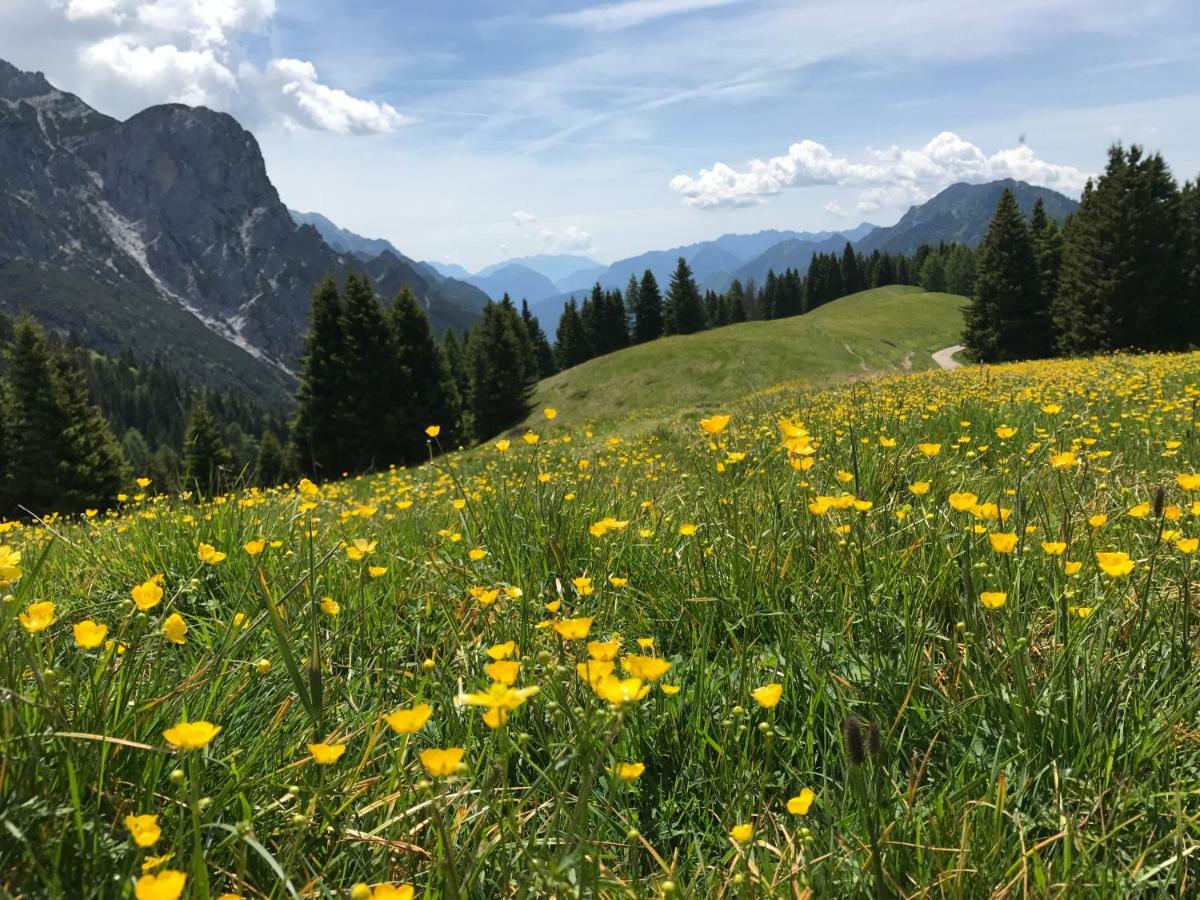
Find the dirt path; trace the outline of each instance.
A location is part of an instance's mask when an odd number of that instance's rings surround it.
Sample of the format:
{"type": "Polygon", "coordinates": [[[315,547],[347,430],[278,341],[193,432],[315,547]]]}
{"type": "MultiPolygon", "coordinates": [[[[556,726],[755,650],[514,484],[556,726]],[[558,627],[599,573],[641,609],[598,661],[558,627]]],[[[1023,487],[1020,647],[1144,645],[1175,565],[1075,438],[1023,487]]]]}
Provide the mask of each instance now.
{"type": "Polygon", "coordinates": [[[932,357],[939,367],[949,370],[959,368],[962,364],[953,358],[955,354],[965,349],[964,345],[954,345],[932,353],[932,357]]]}

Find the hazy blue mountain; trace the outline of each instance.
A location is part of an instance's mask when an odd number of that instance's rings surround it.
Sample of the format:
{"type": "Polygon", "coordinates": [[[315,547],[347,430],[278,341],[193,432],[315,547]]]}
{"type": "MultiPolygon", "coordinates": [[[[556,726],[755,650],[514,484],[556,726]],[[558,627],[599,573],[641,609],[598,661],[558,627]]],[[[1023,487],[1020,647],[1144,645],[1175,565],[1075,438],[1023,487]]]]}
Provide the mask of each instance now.
{"type": "Polygon", "coordinates": [[[567,254],[538,254],[505,260],[480,269],[475,275],[485,277],[509,265],[519,265],[541,275],[550,281],[555,282],[581,270],[595,268],[601,264],[592,259],[581,255],[567,254]]]}
{"type": "Polygon", "coordinates": [[[1013,189],[1019,207],[1027,217],[1037,200],[1042,199],[1048,216],[1061,222],[1079,206],[1076,201],[1053,190],[1010,179],[1005,179],[983,184],[957,183],[945,189],[925,203],[911,207],[895,225],[875,229],[856,244],[860,252],[868,253],[877,250],[895,253],[913,253],[922,243],[959,242],[975,247],[983,238],[1004,188],[1013,189]]]}
{"type": "Polygon", "coordinates": [[[795,238],[781,241],[730,273],[722,273],[703,282],[701,287],[722,292],[727,289],[735,277],[745,285],[750,280],[761,286],[770,270],[780,274],[790,268],[797,269],[803,276],[807,271],[813,254],[835,252],[840,254],[847,243],[852,241],[848,234],[832,233],[818,239],[803,239],[795,238]]]}
{"type": "Polygon", "coordinates": [[[429,261],[427,264],[442,276],[449,277],[465,281],[472,274],[461,266],[453,263],[442,263],[433,261],[429,261]]]}
{"type": "Polygon", "coordinates": [[[532,303],[560,293],[554,283],[543,275],[521,264],[510,263],[488,273],[474,276],[467,279],[469,283],[477,287],[494,300],[498,300],[507,293],[513,301],[519,304],[520,300],[525,299],[532,303]]]}
{"type": "Polygon", "coordinates": [[[579,270],[565,277],[555,281],[556,288],[561,292],[568,292],[582,290],[589,290],[595,282],[601,279],[608,270],[608,266],[602,265],[598,265],[579,270]]]}

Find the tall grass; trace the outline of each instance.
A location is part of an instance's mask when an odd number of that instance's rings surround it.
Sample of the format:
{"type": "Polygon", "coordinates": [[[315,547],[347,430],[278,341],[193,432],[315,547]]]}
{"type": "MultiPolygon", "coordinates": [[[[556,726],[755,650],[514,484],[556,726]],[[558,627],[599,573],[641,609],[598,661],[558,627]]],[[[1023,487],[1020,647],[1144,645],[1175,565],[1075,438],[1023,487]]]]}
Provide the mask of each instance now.
{"type": "Polygon", "coordinates": [[[1195,666],[1194,537],[1200,537],[1196,420],[1200,355],[1029,364],[892,378],[813,394],[783,387],[722,409],[730,423],[686,421],[631,440],[544,422],[532,436],[440,458],[416,470],[222,497],[205,504],[154,495],[152,485],[110,517],[6,527],[0,541],[23,554],[0,611],[0,887],[17,896],[160,896],[217,896],[387,896],[385,884],[429,897],[864,896],[1186,896],[1196,891],[1200,689],[1195,666]],[[185,720],[222,728],[203,749],[175,749],[162,732],[185,720]],[[413,733],[399,733],[383,716],[426,702],[433,716],[413,733]],[[130,814],[155,814],[162,835],[142,849],[124,823],[130,814]],[[160,575],[162,602],[139,612],[130,589],[160,575]],[[94,650],[78,647],[72,627],[86,619],[109,628],[94,650]],[[478,705],[495,677],[513,677],[521,697],[494,688],[500,713],[478,705]],[[1129,553],[1129,573],[1106,575],[1095,552],[1129,553]],[[462,747],[462,763],[426,766],[421,751],[462,747]],[[55,622],[31,633],[31,603],[53,601],[55,622]],[[189,626],[182,644],[166,639],[163,623],[177,612],[189,626]],[[848,756],[849,719],[861,722],[864,758],[848,756]],[[345,745],[336,762],[317,764],[312,745],[345,745]],[[491,667],[513,641],[520,672],[491,667]]]}

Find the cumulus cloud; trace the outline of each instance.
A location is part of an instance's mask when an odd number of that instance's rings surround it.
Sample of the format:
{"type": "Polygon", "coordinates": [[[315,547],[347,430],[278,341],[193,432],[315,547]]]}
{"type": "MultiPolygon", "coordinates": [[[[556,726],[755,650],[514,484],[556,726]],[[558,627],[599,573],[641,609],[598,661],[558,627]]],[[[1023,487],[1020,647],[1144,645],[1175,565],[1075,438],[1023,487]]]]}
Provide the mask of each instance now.
{"type": "Polygon", "coordinates": [[[258,66],[249,59],[247,37],[264,31],[276,13],[276,0],[59,0],[38,9],[36,16],[51,17],[63,44],[74,48],[76,66],[90,79],[94,93],[115,103],[123,114],[152,103],[180,102],[226,110],[254,123],[265,121],[340,134],[373,134],[393,131],[408,121],[392,105],[355,96],[320,81],[315,66],[309,61],[283,57],[270,59],[258,66]]]}
{"type": "Polygon", "coordinates": [[[526,225],[535,223],[539,220],[535,214],[522,210],[517,210],[512,213],[512,217],[515,225],[522,228],[526,225]]]}
{"type": "Polygon", "coordinates": [[[684,204],[703,209],[743,207],[758,204],[787,188],[828,185],[862,189],[857,205],[860,212],[923,201],[940,189],[958,181],[981,182],[1010,177],[1069,193],[1079,193],[1089,175],[1072,166],[1051,163],[1037,157],[1033,150],[1024,144],[988,155],[981,148],[951,132],[942,132],[922,147],[907,149],[896,146],[869,152],[867,162],[836,156],[824,145],[807,139],[790,146],[786,155],[751,161],[741,171],[719,162],[693,176],[681,174],[672,179],[669,186],[683,197],[684,204]]]}
{"type": "Polygon", "coordinates": [[[833,201],[827,201],[822,207],[823,210],[833,216],[841,219],[847,215],[846,211],[837,203],[833,201]]]}
{"type": "Polygon", "coordinates": [[[593,240],[590,233],[575,225],[571,225],[559,232],[546,228],[541,230],[539,236],[543,244],[552,251],[562,253],[587,253],[593,251],[593,240]]]}
{"type": "Polygon", "coordinates": [[[315,67],[311,62],[295,59],[273,59],[267,65],[261,81],[264,100],[283,115],[287,121],[319,130],[342,134],[369,134],[393,131],[407,121],[391,105],[354,97],[344,91],[319,84],[315,67]]]}

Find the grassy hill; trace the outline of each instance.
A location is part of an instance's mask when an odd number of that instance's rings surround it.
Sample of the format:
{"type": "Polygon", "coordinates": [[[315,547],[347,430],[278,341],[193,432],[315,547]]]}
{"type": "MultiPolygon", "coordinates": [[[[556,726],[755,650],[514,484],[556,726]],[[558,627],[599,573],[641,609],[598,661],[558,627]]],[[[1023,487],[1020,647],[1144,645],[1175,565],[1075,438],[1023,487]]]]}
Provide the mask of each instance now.
{"type": "Polygon", "coordinates": [[[546,379],[538,386],[530,423],[538,421],[545,406],[557,407],[564,421],[606,420],[669,406],[673,414],[684,413],[694,405],[727,401],[768,386],[798,379],[816,384],[874,373],[933,367],[931,353],[957,342],[961,334],[964,297],[928,292],[910,286],[890,286],[849,295],[805,315],[780,320],[748,322],[691,335],[666,338],[601,357],[546,379]]]}

